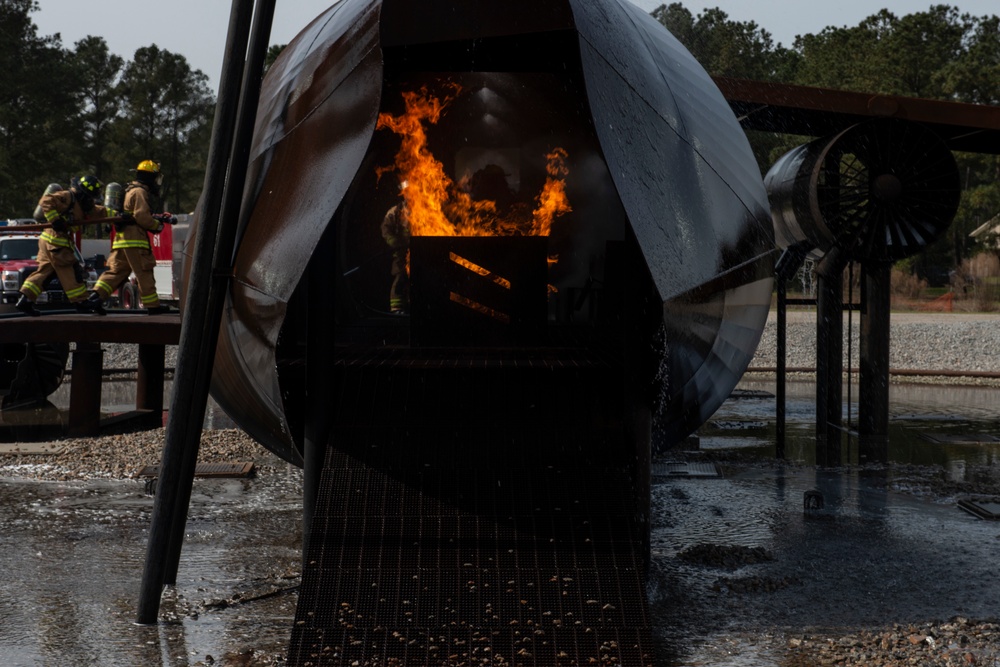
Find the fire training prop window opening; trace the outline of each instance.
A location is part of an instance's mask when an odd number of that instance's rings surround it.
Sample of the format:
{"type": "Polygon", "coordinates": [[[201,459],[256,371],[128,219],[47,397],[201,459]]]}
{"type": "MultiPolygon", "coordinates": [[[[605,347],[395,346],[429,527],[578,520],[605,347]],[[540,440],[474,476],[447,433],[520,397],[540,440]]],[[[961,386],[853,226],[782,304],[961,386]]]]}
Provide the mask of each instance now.
{"type": "MultiPolygon", "coordinates": [[[[542,286],[549,319],[586,319],[593,314],[579,307],[603,280],[606,243],[622,239],[624,216],[605,203],[595,206],[589,201],[613,190],[603,160],[599,158],[589,126],[582,131],[573,106],[581,103],[560,89],[560,79],[549,74],[462,73],[412,75],[387,87],[376,130],[374,173],[379,205],[364,215],[352,215],[348,224],[365,225],[364,233],[353,236],[375,247],[348,249],[356,257],[381,255],[382,261],[355,261],[350,271],[355,296],[374,312],[388,311],[392,258],[411,237],[546,237],[547,279],[542,286]],[[392,206],[405,207],[405,227],[386,232],[384,215],[392,206]],[[601,210],[600,216],[586,216],[588,210],[601,210]]],[[[500,285],[512,280],[486,261],[478,263],[451,252],[448,259],[478,278],[500,285]]],[[[449,300],[494,320],[505,321],[510,315],[494,304],[482,304],[470,295],[454,291],[449,300]]],[[[408,247],[405,252],[405,272],[412,277],[412,260],[408,247]]]]}

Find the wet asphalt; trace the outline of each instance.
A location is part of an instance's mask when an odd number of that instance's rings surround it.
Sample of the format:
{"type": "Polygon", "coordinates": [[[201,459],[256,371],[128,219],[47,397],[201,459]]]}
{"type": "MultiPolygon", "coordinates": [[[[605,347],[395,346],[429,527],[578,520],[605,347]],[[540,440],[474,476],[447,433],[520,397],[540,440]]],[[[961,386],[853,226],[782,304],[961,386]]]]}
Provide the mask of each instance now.
{"type": "MultiPolygon", "coordinates": [[[[668,455],[715,462],[721,475],[713,478],[655,477],[653,491],[652,561],[649,591],[660,665],[780,665],[771,636],[825,629],[943,620],[955,616],[995,618],[1000,591],[993,572],[1000,546],[1000,523],[977,518],[959,509],[958,500],[980,480],[995,481],[1000,462],[997,444],[968,444],[959,434],[996,434],[997,389],[963,390],[957,399],[938,389],[895,389],[892,398],[892,465],[818,470],[808,459],[812,424],[810,384],[789,391],[789,462],[773,461],[773,398],[731,399],[701,431],[700,451],[668,455]],[[806,510],[806,494],[823,499],[822,510],[806,510]]],[[[232,664],[282,664],[293,622],[301,555],[301,470],[274,461],[276,473],[248,480],[196,480],[177,585],[165,592],[158,626],[134,625],[152,504],[141,480],[58,483],[0,479],[0,564],[8,575],[0,579],[0,654],[3,665],[98,664],[102,666],[232,664]]],[[[745,385],[762,393],[772,388],[766,383],[745,385]]]]}

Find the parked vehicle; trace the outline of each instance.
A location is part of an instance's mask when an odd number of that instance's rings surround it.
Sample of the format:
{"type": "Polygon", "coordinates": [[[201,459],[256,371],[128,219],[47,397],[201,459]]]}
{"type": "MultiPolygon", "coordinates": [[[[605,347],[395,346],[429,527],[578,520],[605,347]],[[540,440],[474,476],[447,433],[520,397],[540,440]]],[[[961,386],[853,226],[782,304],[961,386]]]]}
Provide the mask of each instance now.
{"type": "MultiPolygon", "coordinates": [[[[6,230],[0,236],[0,302],[10,304],[15,303],[20,296],[19,291],[25,279],[37,269],[38,239],[41,233],[36,231],[11,232],[11,228],[19,225],[10,222],[23,222],[7,220],[3,226],[6,230]]],[[[77,247],[76,251],[79,267],[79,277],[88,289],[92,289],[104,264],[104,255],[96,255],[84,261],[77,247]]],[[[49,304],[66,302],[66,297],[57,277],[53,274],[44,286],[44,290],[36,300],[36,304],[49,304]]],[[[23,224],[34,224],[34,220],[26,219],[23,224]]]]}

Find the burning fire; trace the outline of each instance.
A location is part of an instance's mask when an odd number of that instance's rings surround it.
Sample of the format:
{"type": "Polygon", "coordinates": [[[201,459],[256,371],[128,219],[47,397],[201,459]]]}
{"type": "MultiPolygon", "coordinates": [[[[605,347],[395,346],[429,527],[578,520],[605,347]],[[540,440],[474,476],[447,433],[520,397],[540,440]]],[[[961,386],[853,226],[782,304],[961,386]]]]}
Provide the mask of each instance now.
{"type": "Polygon", "coordinates": [[[437,160],[428,148],[425,124],[437,124],[448,105],[461,93],[461,85],[449,83],[442,98],[436,98],[424,86],[418,91],[403,92],[405,111],[400,117],[381,112],[377,121],[377,129],[386,128],[399,135],[402,141],[393,166],[379,171],[395,170],[401,182],[407,183],[402,193],[408,209],[411,236],[469,236],[550,235],[555,219],[572,210],[565,189],[567,151],[557,147],[546,155],[547,179],[541,191],[534,199],[534,209],[526,203],[501,206],[496,199],[474,199],[469,190],[469,176],[465,176],[457,183],[446,174],[441,162],[437,160]]]}

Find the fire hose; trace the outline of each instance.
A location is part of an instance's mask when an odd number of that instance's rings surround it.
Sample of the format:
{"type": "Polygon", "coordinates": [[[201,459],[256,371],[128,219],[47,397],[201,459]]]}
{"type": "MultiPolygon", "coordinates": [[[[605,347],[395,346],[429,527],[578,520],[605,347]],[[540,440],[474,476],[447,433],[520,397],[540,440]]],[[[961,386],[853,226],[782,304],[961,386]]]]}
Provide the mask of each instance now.
{"type": "MultiPolygon", "coordinates": [[[[43,231],[52,227],[51,223],[40,223],[38,224],[31,224],[0,227],[0,234],[16,234],[28,231],[43,231]]],[[[110,217],[77,221],[69,224],[69,227],[78,227],[99,224],[109,224],[120,223],[130,218],[120,216],[110,217]]],[[[164,224],[174,225],[177,219],[169,214],[153,214],[153,218],[164,224]]]]}

